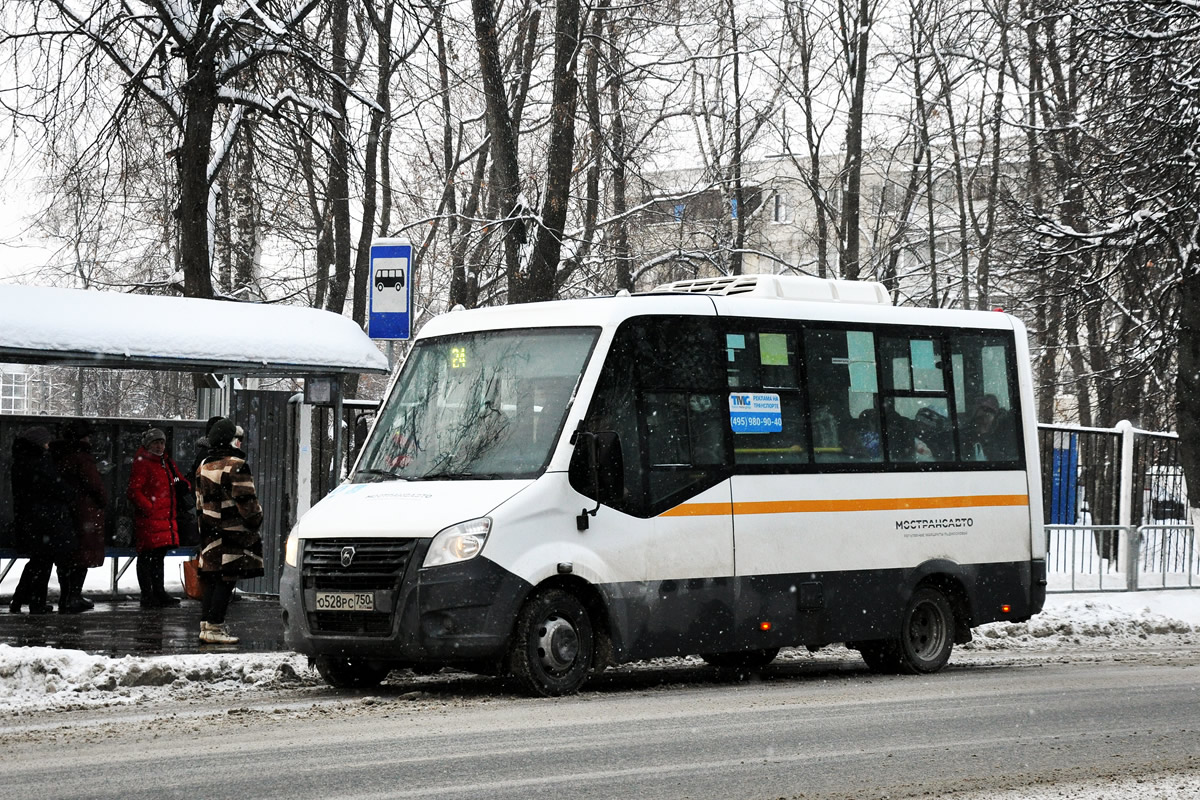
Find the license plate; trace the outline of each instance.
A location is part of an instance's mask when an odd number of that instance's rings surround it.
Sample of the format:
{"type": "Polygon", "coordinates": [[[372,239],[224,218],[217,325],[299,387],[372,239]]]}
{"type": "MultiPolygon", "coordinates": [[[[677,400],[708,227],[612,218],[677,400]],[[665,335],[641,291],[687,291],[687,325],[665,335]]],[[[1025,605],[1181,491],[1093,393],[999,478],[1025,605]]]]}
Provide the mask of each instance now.
{"type": "Polygon", "coordinates": [[[315,609],[319,611],[375,611],[374,592],[316,592],[315,599],[315,609]]]}

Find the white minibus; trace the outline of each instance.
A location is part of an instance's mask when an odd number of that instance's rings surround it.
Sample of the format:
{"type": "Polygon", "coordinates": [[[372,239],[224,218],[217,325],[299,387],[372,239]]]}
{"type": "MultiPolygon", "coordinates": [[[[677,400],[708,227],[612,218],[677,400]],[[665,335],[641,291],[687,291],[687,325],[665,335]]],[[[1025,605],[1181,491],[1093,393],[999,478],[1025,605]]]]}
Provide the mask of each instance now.
{"type": "Polygon", "coordinates": [[[1041,610],[1045,596],[1045,557],[1034,403],[1025,329],[1006,313],[893,307],[881,284],[794,277],[742,276],[672,283],[647,293],[453,311],[431,320],[416,339],[345,482],[306,513],[288,537],[281,591],[288,646],[312,657],[326,682],[339,687],[371,686],[399,667],[429,672],[446,666],[513,677],[533,695],[561,695],[577,691],[591,672],[629,661],[693,654],[714,665],[756,669],[773,661],[780,648],[845,643],[878,672],[935,673],[983,622],[1026,620],[1041,610]]]}

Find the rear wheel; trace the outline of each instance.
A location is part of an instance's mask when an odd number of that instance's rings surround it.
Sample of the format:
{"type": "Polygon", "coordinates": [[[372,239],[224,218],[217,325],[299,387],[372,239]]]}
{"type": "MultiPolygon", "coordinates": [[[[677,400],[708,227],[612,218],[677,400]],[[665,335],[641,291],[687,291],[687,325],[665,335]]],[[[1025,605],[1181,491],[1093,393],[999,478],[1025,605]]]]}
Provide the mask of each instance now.
{"type": "Polygon", "coordinates": [[[717,668],[760,669],[770,664],[777,656],[780,648],[766,648],[761,649],[723,653],[701,654],[701,658],[707,663],[717,668]]]}
{"type": "Polygon", "coordinates": [[[955,627],[955,618],[949,602],[940,590],[927,586],[916,589],[901,618],[901,636],[894,640],[863,642],[858,645],[862,657],[870,668],[879,672],[911,674],[927,674],[939,671],[948,661],[952,652],[955,627]]]}
{"type": "Polygon", "coordinates": [[[385,665],[361,659],[320,656],[315,659],[316,668],[324,680],[331,686],[344,689],[369,688],[379,685],[387,676],[391,670],[385,665]]]}
{"type": "Polygon", "coordinates": [[[591,668],[594,649],[593,630],[588,612],[578,598],[564,590],[553,589],[535,594],[524,605],[518,617],[509,653],[509,671],[529,693],[539,696],[559,696],[577,692],[584,682],[591,668]]]}
{"type": "Polygon", "coordinates": [[[873,671],[881,673],[894,673],[898,671],[894,655],[896,651],[891,642],[885,641],[868,641],[855,644],[862,658],[869,668],[873,671]]]}

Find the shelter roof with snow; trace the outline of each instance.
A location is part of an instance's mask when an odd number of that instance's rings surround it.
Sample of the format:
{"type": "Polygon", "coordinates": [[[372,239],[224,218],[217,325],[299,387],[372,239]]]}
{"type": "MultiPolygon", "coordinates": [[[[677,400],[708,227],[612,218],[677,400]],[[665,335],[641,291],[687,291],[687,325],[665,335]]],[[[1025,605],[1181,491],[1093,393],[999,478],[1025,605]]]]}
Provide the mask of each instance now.
{"type": "Polygon", "coordinates": [[[261,376],[290,376],[351,373],[387,373],[387,359],[354,321],[332,312],[302,307],[15,285],[0,285],[0,362],[219,373],[261,376]]]}

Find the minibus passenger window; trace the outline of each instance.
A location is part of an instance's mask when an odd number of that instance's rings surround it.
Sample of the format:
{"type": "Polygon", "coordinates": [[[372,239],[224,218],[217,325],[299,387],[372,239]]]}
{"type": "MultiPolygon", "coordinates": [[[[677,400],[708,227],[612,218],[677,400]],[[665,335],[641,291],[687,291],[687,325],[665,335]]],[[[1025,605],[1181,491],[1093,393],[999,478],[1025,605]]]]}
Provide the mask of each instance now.
{"type": "Polygon", "coordinates": [[[799,389],[799,359],[796,333],[761,332],[739,329],[726,335],[727,376],[730,389],[729,404],[730,423],[734,436],[734,457],[737,465],[764,466],[783,464],[807,464],[809,460],[803,402],[799,389]]]}
{"type": "Polygon", "coordinates": [[[881,363],[884,387],[884,423],[888,460],[893,463],[948,462],[954,460],[954,443],[945,378],[942,340],[925,335],[911,338],[907,336],[880,336],[881,363]]]}
{"type": "Polygon", "coordinates": [[[1012,399],[1015,395],[1013,361],[1010,342],[998,334],[957,335],[953,341],[954,352],[951,359],[959,435],[959,451],[961,460],[969,462],[1013,462],[1021,457],[1019,410],[1013,406],[1012,399]]]}
{"type": "Polygon", "coordinates": [[[833,445],[823,444],[815,453],[815,461],[823,463],[877,463],[883,461],[882,438],[878,401],[878,373],[875,359],[874,336],[870,331],[849,331],[807,330],[805,334],[807,385],[814,414],[814,429],[818,429],[818,423],[837,430],[837,440],[833,445]]]}

